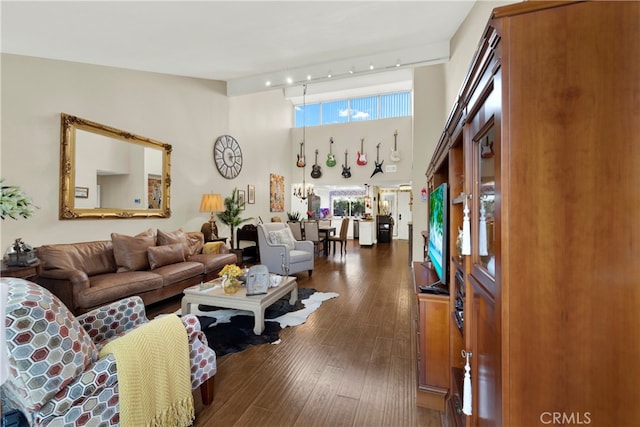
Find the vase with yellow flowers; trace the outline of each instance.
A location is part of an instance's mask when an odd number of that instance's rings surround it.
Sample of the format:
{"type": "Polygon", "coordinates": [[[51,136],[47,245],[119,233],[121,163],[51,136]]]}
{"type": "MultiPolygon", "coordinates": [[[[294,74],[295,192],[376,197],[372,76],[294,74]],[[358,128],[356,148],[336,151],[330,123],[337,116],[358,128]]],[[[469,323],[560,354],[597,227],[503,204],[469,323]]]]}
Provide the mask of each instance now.
{"type": "Polygon", "coordinates": [[[225,293],[230,294],[235,294],[238,290],[240,286],[239,282],[238,277],[243,274],[243,270],[235,264],[226,264],[223,268],[218,274],[222,279],[222,287],[225,293]]]}

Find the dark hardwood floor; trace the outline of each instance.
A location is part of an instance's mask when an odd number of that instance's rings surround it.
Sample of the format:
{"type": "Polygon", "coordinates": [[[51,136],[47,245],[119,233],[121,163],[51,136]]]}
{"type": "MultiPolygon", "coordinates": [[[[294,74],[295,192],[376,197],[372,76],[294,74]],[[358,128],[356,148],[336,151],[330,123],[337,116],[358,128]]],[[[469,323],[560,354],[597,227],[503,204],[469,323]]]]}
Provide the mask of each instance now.
{"type": "MultiPolygon", "coordinates": [[[[309,318],[304,325],[282,329],[280,344],[252,347],[243,352],[218,358],[218,372],[215,378],[215,397],[211,406],[202,406],[199,393],[194,393],[196,404],[196,426],[441,426],[441,414],[437,411],[420,408],[415,405],[416,374],[415,319],[416,308],[408,259],[408,241],[401,240],[360,248],[357,241],[349,240],[347,256],[333,255],[317,257],[312,278],[305,273],[297,275],[299,286],[315,288],[319,291],[340,293],[339,297],[324,302],[309,318]]],[[[165,312],[173,312],[179,308],[180,299],[176,298],[166,303],[148,307],[149,317],[165,312]]]]}

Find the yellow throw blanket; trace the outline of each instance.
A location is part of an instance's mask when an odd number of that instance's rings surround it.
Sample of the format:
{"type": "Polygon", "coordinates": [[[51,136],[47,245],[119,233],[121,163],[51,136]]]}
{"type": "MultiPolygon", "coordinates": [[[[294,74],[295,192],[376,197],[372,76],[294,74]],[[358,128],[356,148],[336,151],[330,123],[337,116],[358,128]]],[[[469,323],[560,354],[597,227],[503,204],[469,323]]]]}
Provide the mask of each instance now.
{"type": "Polygon", "coordinates": [[[100,350],[100,358],[111,352],[116,358],[119,393],[120,423],[122,427],[159,426],[165,427],[172,426],[183,427],[190,426],[194,418],[194,404],[191,390],[189,348],[188,339],[184,325],[178,317],[172,314],[155,319],[110,342],[100,350]]]}

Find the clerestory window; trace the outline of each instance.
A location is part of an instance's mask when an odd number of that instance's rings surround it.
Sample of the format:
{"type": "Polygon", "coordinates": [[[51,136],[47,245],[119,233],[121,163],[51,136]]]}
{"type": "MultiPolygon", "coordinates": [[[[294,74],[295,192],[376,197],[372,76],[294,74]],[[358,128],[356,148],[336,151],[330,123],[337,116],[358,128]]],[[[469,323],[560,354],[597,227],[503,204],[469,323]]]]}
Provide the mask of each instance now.
{"type": "Polygon", "coordinates": [[[408,116],[412,115],[411,106],[411,91],[402,92],[322,102],[313,104],[297,105],[294,110],[294,128],[324,125],[390,118],[408,116]]]}

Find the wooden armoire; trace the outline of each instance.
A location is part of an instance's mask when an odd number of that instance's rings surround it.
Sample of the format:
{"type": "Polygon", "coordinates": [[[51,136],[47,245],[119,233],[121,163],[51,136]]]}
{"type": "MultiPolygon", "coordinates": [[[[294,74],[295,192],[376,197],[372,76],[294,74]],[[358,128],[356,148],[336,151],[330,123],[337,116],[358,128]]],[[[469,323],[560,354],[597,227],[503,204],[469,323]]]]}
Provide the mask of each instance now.
{"type": "Polygon", "coordinates": [[[640,426],[640,295],[640,1],[539,2],[529,1],[495,9],[486,27],[468,73],[426,173],[430,189],[446,181],[449,186],[449,363],[450,377],[446,403],[447,422],[453,426],[497,426],[520,427],[549,425],[640,426]],[[463,414],[464,351],[470,355],[471,415],[463,414]],[[459,231],[463,228],[465,205],[469,212],[470,254],[460,254],[455,246],[459,231]]]}

